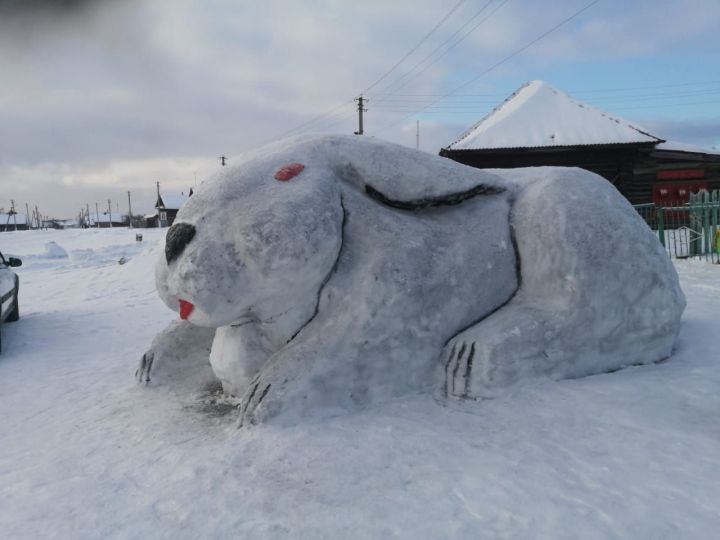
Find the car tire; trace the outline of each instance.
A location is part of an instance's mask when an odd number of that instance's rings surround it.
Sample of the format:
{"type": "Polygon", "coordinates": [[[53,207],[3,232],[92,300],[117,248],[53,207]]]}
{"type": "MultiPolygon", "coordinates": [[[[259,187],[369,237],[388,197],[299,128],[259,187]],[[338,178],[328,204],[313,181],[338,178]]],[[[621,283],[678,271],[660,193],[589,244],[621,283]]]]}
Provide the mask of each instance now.
{"type": "Polygon", "coordinates": [[[19,304],[18,300],[19,290],[19,280],[16,284],[15,294],[12,306],[11,311],[7,318],[7,322],[13,322],[19,320],[19,304]]]}
{"type": "Polygon", "coordinates": [[[8,316],[6,320],[8,322],[13,322],[18,320],[19,318],[19,308],[17,295],[16,295],[12,306],[12,310],[8,316]]]}

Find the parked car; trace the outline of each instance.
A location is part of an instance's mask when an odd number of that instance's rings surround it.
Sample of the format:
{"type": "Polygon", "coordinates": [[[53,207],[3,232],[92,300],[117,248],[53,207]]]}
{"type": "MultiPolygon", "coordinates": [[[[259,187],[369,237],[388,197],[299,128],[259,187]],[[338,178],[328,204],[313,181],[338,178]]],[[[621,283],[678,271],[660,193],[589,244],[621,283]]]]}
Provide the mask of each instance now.
{"type": "Polygon", "coordinates": [[[22,262],[19,258],[13,257],[4,257],[0,252],[0,352],[2,349],[2,335],[1,328],[4,322],[10,322],[17,321],[19,317],[18,293],[19,289],[19,277],[10,268],[21,266],[22,262]]]}

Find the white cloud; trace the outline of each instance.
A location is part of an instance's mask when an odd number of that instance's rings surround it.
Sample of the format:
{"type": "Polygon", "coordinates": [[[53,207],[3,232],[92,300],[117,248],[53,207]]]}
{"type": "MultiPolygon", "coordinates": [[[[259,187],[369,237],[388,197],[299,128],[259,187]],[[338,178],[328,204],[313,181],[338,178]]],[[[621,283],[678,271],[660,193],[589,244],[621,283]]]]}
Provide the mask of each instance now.
{"type": "MultiPolygon", "coordinates": [[[[284,132],[347,100],[348,104],[318,127],[352,132],[356,121],[350,99],[400,59],[457,1],[406,0],[353,3],[337,0],[242,2],[227,0],[179,0],[169,3],[152,0],[78,2],[85,10],[25,12],[0,22],[0,176],[3,196],[39,200],[54,213],[70,212],[90,198],[129,189],[151,190],[154,177],[170,182],[191,177],[196,167],[213,171],[219,154],[233,155],[284,132]]],[[[600,2],[585,15],[493,73],[514,79],[516,87],[540,66],[623,57],[696,47],[713,48],[714,31],[720,24],[720,5],[710,0],[680,3],[662,0],[655,2],[600,2]]],[[[528,0],[512,0],[464,42],[408,86],[407,93],[439,93],[462,82],[513,51],[583,4],[582,0],[565,0],[549,5],[528,0]]],[[[400,114],[390,115],[370,101],[368,133],[394,120],[398,123],[379,135],[414,147],[415,118],[400,114]]],[[[483,115],[477,114],[464,121],[422,121],[423,147],[434,152],[483,115]]],[[[466,2],[441,30],[406,64],[413,65],[478,10],[482,2],[466,2]]],[[[473,89],[493,90],[491,76],[474,83],[473,89]]]]}

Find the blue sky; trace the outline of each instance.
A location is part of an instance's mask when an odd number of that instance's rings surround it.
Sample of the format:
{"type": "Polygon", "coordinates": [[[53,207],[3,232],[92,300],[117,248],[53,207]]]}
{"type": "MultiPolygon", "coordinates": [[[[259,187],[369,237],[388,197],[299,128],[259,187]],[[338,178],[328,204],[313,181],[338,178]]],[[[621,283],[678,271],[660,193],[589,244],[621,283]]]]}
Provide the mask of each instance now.
{"type": "Polygon", "coordinates": [[[351,2],[338,0],[239,2],[228,0],[87,0],[0,2],[0,194],[0,207],[7,207],[11,197],[20,205],[37,204],[45,214],[73,217],[83,205],[109,199],[127,201],[126,190],[132,190],[135,210],[151,211],[156,180],[168,191],[186,191],[196,182],[218,171],[221,153],[233,159],[249,148],[286,134],[314,131],[352,132],[358,127],[352,99],[388,72],[388,76],[367,92],[366,134],[415,147],[416,120],[420,120],[421,150],[436,153],[527,80],[542,79],[565,92],[639,124],[660,137],[707,147],[720,146],[720,8],[718,0],[601,0],[529,47],[529,43],[589,5],[591,0],[408,0],[351,2]],[[454,95],[438,99],[472,80],[454,95]],[[389,69],[418,47],[389,74],[389,69]],[[426,64],[456,44],[430,66],[426,64]]]}

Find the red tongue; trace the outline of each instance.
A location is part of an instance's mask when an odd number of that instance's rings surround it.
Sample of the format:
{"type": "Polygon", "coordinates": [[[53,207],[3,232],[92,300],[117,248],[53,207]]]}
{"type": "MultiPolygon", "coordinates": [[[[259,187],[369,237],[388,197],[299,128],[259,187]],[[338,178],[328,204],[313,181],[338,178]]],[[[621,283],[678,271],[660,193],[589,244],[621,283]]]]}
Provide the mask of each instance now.
{"type": "Polygon", "coordinates": [[[181,299],[179,300],[180,310],[180,318],[183,320],[187,320],[194,308],[193,304],[187,301],[181,299]]]}

